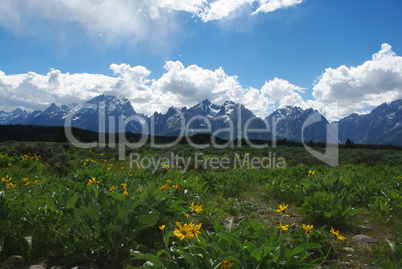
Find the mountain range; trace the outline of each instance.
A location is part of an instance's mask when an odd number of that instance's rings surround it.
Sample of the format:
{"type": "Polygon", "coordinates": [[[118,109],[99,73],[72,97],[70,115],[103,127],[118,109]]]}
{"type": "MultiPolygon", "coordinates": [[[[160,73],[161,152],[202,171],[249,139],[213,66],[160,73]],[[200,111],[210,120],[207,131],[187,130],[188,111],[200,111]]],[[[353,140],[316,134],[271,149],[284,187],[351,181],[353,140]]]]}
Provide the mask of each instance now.
{"type": "MultiPolygon", "coordinates": [[[[290,106],[279,108],[265,118],[256,117],[253,113],[241,104],[227,101],[220,105],[213,104],[207,99],[189,108],[185,107],[181,108],[171,107],[164,114],[156,112],[149,117],[136,112],[127,98],[120,96],[100,95],[82,104],[74,104],[58,106],[53,103],[44,111],[36,110],[30,113],[18,107],[10,112],[0,111],[0,124],[7,125],[12,124],[54,126],[64,126],[67,119],[69,126],[99,132],[116,132],[127,131],[137,133],[144,133],[165,136],[191,135],[197,133],[210,133],[218,137],[228,139],[245,138],[275,140],[284,139],[296,141],[301,141],[303,131],[303,140],[308,141],[321,142],[325,141],[328,121],[316,110],[290,106]],[[316,118],[315,122],[302,129],[307,119],[316,118]]],[[[338,125],[338,131],[339,143],[343,143],[348,139],[355,143],[368,144],[389,144],[402,146],[402,98],[388,104],[384,103],[374,109],[368,114],[352,114],[334,123],[338,125]]]]}

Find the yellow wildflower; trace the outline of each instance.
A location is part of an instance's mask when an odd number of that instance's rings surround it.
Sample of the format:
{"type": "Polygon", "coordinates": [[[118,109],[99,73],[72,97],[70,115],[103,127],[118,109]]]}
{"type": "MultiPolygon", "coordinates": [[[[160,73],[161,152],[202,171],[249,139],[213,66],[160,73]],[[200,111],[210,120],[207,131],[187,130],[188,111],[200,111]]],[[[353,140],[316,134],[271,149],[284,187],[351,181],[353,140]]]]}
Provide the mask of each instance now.
{"type": "Polygon", "coordinates": [[[128,196],[127,188],[127,184],[126,183],[122,183],[121,186],[123,186],[124,191],[123,192],[124,195],[127,196],[128,196]]]}
{"type": "Polygon", "coordinates": [[[336,233],[333,227],[331,227],[330,233],[332,233],[334,235],[339,235],[339,229],[336,233]]]}
{"type": "Polygon", "coordinates": [[[195,205],[193,201],[190,205],[190,207],[193,212],[202,213],[200,212],[204,209],[202,209],[202,205],[195,205]]]}
{"type": "Polygon", "coordinates": [[[342,241],[346,239],[347,238],[339,234],[338,236],[337,234],[337,239],[342,241]]]}
{"type": "Polygon", "coordinates": [[[92,180],[91,178],[87,184],[87,186],[89,186],[95,184],[96,184],[96,178],[92,178],[92,180]]]}
{"type": "Polygon", "coordinates": [[[275,211],[277,212],[285,211],[287,209],[288,205],[283,204],[278,206],[280,208],[275,211]]]}
{"type": "Polygon", "coordinates": [[[162,186],[161,185],[160,189],[162,192],[166,192],[164,191],[170,187],[168,186],[170,185],[166,184],[162,186]]]}
{"type": "Polygon", "coordinates": [[[185,217],[188,218],[191,216],[188,214],[184,214],[185,217]]]}
{"type": "Polygon", "coordinates": [[[143,191],[142,188],[137,188],[137,192],[142,192],[143,191]]]}
{"type": "Polygon", "coordinates": [[[202,223],[201,223],[197,225],[193,225],[191,221],[190,224],[188,226],[189,235],[188,238],[190,239],[194,237],[195,236],[198,241],[198,235],[202,233],[199,231],[202,225],[202,223]]]}
{"type": "Polygon", "coordinates": [[[163,226],[159,226],[159,228],[162,232],[165,228],[165,225],[161,225],[163,226]]]}
{"type": "MultiPolygon", "coordinates": [[[[289,225],[283,225],[282,226],[281,221],[279,225],[280,226],[275,227],[281,229],[283,231],[288,231],[288,229],[289,225]]],[[[291,224],[293,225],[290,225],[291,226],[295,225],[295,223],[291,224]]]]}
{"type": "Polygon", "coordinates": [[[315,171],[310,170],[307,172],[311,175],[314,175],[315,173],[315,171]]]}
{"type": "Polygon", "coordinates": [[[169,184],[171,183],[171,180],[169,180],[165,181],[169,184]]]}
{"type": "Polygon", "coordinates": [[[4,179],[4,176],[1,180],[1,181],[6,183],[12,180],[10,179],[12,178],[8,178],[8,174],[4,179]]]}
{"type": "Polygon", "coordinates": [[[307,234],[312,228],[313,230],[313,225],[308,225],[302,224],[302,228],[305,230],[305,234],[307,234]]]}
{"type": "Polygon", "coordinates": [[[11,182],[7,185],[6,186],[7,189],[15,188],[15,185],[11,182]]]}
{"type": "Polygon", "coordinates": [[[188,226],[189,225],[185,224],[183,226],[178,222],[176,222],[177,225],[179,227],[175,229],[173,233],[174,234],[181,240],[182,240],[186,237],[188,237],[188,226]]]}
{"type": "Polygon", "coordinates": [[[342,236],[339,232],[339,230],[335,231],[333,227],[331,227],[330,233],[331,233],[337,237],[337,239],[342,241],[346,239],[346,237],[342,236]]]}
{"type": "Polygon", "coordinates": [[[113,192],[111,191],[117,190],[117,186],[112,186],[109,190],[109,192],[113,192]]]}
{"type": "Polygon", "coordinates": [[[176,185],[175,185],[172,187],[178,190],[180,190],[180,188],[178,184],[176,185]]]}
{"type": "Polygon", "coordinates": [[[231,261],[233,260],[227,259],[225,260],[224,260],[222,264],[221,269],[231,269],[234,263],[231,261]]]}

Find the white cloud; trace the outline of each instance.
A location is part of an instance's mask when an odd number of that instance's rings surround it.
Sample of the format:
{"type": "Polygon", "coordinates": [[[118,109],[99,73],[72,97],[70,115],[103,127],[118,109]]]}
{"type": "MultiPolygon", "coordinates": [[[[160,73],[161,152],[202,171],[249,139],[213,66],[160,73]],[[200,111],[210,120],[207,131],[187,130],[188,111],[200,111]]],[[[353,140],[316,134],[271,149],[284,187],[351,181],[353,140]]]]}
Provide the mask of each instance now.
{"type": "Polygon", "coordinates": [[[112,64],[111,68],[119,77],[113,77],[97,74],[85,74],[87,73],[76,74],[62,73],[58,70],[51,70],[47,75],[42,75],[31,72],[25,74],[11,75],[7,76],[4,72],[0,72],[0,105],[5,107],[20,106],[29,110],[36,109],[43,109],[53,102],[59,104],[80,103],[101,94],[124,95],[131,99],[140,96],[147,97],[149,88],[146,84],[150,81],[145,78],[151,73],[145,68],[140,66],[132,68],[127,64],[118,65],[112,64]]]}
{"type": "Polygon", "coordinates": [[[304,93],[305,89],[292,84],[285,80],[277,78],[272,79],[274,80],[266,81],[262,89],[262,93],[268,95],[270,99],[270,104],[274,104],[279,101],[281,107],[282,106],[290,105],[304,107],[305,103],[302,97],[299,93],[300,92],[304,93]]]}
{"type": "Polygon", "coordinates": [[[213,20],[219,20],[227,17],[236,10],[240,8],[245,6],[246,4],[250,5],[255,1],[253,0],[218,0],[214,2],[211,2],[209,6],[206,6],[203,10],[198,13],[198,16],[205,22],[207,22],[213,20]]]}
{"type": "Polygon", "coordinates": [[[193,103],[206,98],[223,102],[228,99],[229,95],[235,95],[235,92],[239,91],[241,87],[237,80],[237,76],[227,76],[222,68],[217,69],[213,71],[199,67],[196,65],[191,65],[185,68],[181,62],[177,61],[176,62],[168,61],[164,67],[167,71],[162,77],[153,83],[153,88],[161,91],[164,93],[172,93],[180,96],[181,103],[193,103]]]}
{"type": "Polygon", "coordinates": [[[315,100],[304,100],[302,96],[305,89],[295,85],[286,80],[278,78],[266,81],[261,89],[243,87],[239,82],[237,76],[226,74],[222,68],[211,70],[205,69],[196,65],[185,66],[179,61],[167,61],[164,67],[166,71],[159,79],[153,80],[148,79],[151,73],[146,67],[140,66],[131,67],[127,64],[111,64],[110,69],[114,72],[114,76],[95,74],[80,73],[76,74],[62,73],[58,70],[51,70],[45,75],[29,72],[25,74],[7,75],[0,70],[0,109],[8,109],[20,106],[29,110],[44,109],[53,102],[57,104],[81,103],[101,94],[124,95],[131,101],[135,110],[149,115],[155,109],[160,112],[164,112],[172,105],[179,107],[194,105],[204,99],[209,98],[213,103],[220,104],[229,100],[243,104],[254,113],[259,116],[266,116],[274,107],[288,105],[299,106],[303,108],[313,107],[321,111],[325,108],[327,120],[332,121],[340,117],[345,117],[352,113],[367,110],[366,106],[377,106],[384,102],[390,102],[396,99],[402,98],[402,57],[396,55],[388,44],[383,44],[381,50],[373,55],[371,59],[356,67],[341,66],[335,69],[327,68],[313,88],[312,92],[315,100]],[[339,109],[333,105],[335,101],[339,102],[339,109]],[[331,109],[326,105],[332,103],[331,109]]]}
{"type": "Polygon", "coordinates": [[[44,75],[29,72],[25,74],[8,75],[0,71],[0,108],[5,109],[20,106],[30,110],[37,109],[43,109],[53,102],[57,104],[81,103],[93,97],[101,94],[122,95],[128,97],[136,111],[150,115],[153,111],[164,112],[172,105],[177,107],[192,106],[204,99],[208,98],[212,103],[221,104],[228,100],[243,104],[258,116],[266,116],[274,108],[288,105],[299,106],[305,109],[312,107],[323,113],[325,109],[327,119],[331,121],[347,116],[352,113],[367,110],[367,106],[377,106],[384,102],[390,102],[396,99],[402,98],[402,57],[396,55],[388,44],[383,44],[381,50],[373,55],[372,59],[367,61],[360,66],[352,67],[341,66],[335,69],[327,68],[313,88],[312,92],[315,100],[304,100],[302,96],[306,89],[297,86],[284,79],[276,78],[265,82],[261,89],[247,88],[241,85],[236,75],[228,75],[221,67],[214,70],[205,69],[196,65],[185,66],[179,61],[167,61],[164,67],[166,71],[160,78],[151,80],[147,78],[152,74],[146,67],[140,66],[131,67],[127,64],[111,64],[110,69],[114,72],[114,76],[107,76],[99,74],[76,74],[62,73],[58,70],[50,70],[48,74],[44,75]],[[335,101],[339,102],[339,109],[335,105],[335,101]],[[331,107],[327,106],[331,102],[331,107]]]}
{"type": "Polygon", "coordinates": [[[239,82],[237,76],[228,76],[221,67],[213,71],[202,68],[196,65],[192,65],[185,68],[182,63],[178,61],[174,62],[168,61],[165,66],[167,72],[161,78],[155,81],[152,85],[153,91],[158,91],[162,94],[169,94],[174,96],[172,100],[176,106],[192,106],[204,99],[209,99],[212,103],[221,104],[228,100],[243,104],[254,113],[258,116],[267,116],[267,112],[269,104],[273,104],[267,94],[259,90],[252,88],[243,88],[239,82]]]}
{"type": "Polygon", "coordinates": [[[260,0],[260,5],[257,9],[253,14],[260,13],[265,13],[272,12],[278,9],[286,8],[294,6],[303,2],[303,0],[260,0]]]}
{"type": "Polygon", "coordinates": [[[92,38],[99,39],[100,34],[103,41],[113,44],[123,41],[131,43],[144,42],[153,42],[157,44],[169,38],[171,34],[176,32],[180,27],[178,14],[182,13],[197,17],[205,22],[227,18],[236,11],[245,10],[250,14],[269,12],[301,3],[301,0],[207,0],[138,0],[134,1],[120,0],[60,0],[56,1],[50,0],[15,0],[11,1],[0,1],[0,26],[19,33],[41,35],[48,32],[53,39],[57,34],[60,39],[66,39],[66,33],[76,32],[77,25],[92,38]]]}
{"type": "Polygon", "coordinates": [[[383,43],[380,52],[374,54],[371,59],[356,67],[348,67],[343,65],[335,69],[331,68],[326,69],[313,88],[313,95],[315,98],[317,106],[322,106],[335,101],[339,101],[339,115],[335,114],[328,115],[328,118],[333,119],[340,117],[344,117],[350,114],[361,110],[367,106],[377,106],[384,102],[389,102],[402,97],[402,57],[396,55],[389,44],[383,43]]]}
{"type": "Polygon", "coordinates": [[[31,72],[26,74],[10,75],[8,76],[0,71],[0,108],[5,109],[20,106],[29,110],[38,109],[44,109],[54,102],[59,105],[84,102],[100,94],[108,94],[118,96],[122,95],[128,98],[136,111],[150,115],[153,111],[164,112],[171,106],[181,107],[186,106],[192,106],[205,99],[209,99],[212,103],[221,104],[228,100],[243,104],[259,117],[267,116],[267,111],[278,101],[283,105],[288,104],[299,105],[303,102],[299,93],[302,89],[284,80],[275,78],[274,80],[265,83],[264,87],[260,90],[252,88],[244,88],[239,82],[237,76],[227,75],[223,69],[219,68],[213,71],[194,65],[186,67],[180,62],[167,61],[165,65],[166,72],[157,80],[152,80],[147,79],[151,72],[142,66],[131,67],[127,64],[111,64],[110,68],[116,76],[108,76],[97,74],[76,74],[62,73],[58,70],[50,70],[48,74],[42,75],[31,72]]]}

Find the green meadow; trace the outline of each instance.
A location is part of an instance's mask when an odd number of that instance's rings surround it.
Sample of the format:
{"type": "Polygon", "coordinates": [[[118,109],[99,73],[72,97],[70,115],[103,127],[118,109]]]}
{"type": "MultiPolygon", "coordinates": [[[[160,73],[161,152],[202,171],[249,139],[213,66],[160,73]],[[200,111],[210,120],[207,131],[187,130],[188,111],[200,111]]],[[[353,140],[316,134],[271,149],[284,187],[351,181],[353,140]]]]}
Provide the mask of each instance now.
{"type": "Polygon", "coordinates": [[[335,167],[324,165],[314,158],[302,147],[280,146],[268,149],[258,149],[247,147],[194,149],[187,145],[180,145],[167,149],[155,149],[148,146],[129,151],[125,160],[120,161],[117,149],[107,147],[86,149],[77,148],[69,144],[8,142],[0,144],[0,262],[12,255],[22,255],[28,264],[76,266],[83,265],[95,268],[351,268],[402,268],[402,239],[400,226],[402,213],[402,151],[397,149],[340,149],[339,165],[335,167]],[[353,237],[360,234],[369,236],[377,240],[372,244],[360,244],[353,237]]]}

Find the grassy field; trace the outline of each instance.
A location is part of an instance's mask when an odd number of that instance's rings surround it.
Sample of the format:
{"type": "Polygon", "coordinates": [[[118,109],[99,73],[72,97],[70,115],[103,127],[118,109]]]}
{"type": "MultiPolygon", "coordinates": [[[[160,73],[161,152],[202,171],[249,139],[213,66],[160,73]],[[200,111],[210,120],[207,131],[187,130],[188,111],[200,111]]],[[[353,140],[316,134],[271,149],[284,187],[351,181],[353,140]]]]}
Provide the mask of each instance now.
{"type": "Polygon", "coordinates": [[[340,149],[339,165],[335,167],[326,166],[316,160],[301,147],[279,147],[261,150],[248,147],[198,150],[185,145],[162,150],[146,147],[133,151],[132,160],[119,161],[117,150],[109,148],[79,149],[68,144],[42,143],[10,143],[0,143],[0,262],[12,255],[23,255],[28,264],[59,265],[70,266],[85,265],[97,268],[286,268],[397,268],[401,266],[402,166],[402,150],[340,149]],[[360,245],[352,238],[360,233],[377,239],[377,244],[360,245]]]}

